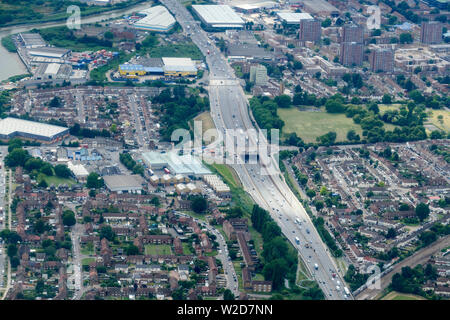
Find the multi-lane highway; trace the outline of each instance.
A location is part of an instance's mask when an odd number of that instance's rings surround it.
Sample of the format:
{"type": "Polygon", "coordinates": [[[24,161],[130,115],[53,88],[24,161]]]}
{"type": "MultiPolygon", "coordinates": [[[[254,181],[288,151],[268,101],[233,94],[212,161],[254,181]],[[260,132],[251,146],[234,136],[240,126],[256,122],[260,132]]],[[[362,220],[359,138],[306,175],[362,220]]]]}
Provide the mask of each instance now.
{"type": "MultiPolygon", "coordinates": [[[[258,204],[269,211],[284,233],[297,249],[311,272],[324,292],[327,299],[352,299],[352,297],[346,297],[343,288],[343,281],[338,273],[334,262],[313,225],[311,220],[301,204],[281,177],[279,170],[269,171],[270,166],[266,167],[259,162],[255,164],[237,163],[232,165],[242,182],[245,189],[258,204]],[[301,225],[295,222],[297,218],[301,221],[301,225]],[[295,240],[296,236],[300,241],[299,245],[295,240]],[[305,248],[307,243],[310,248],[305,248]]],[[[223,132],[227,129],[241,129],[245,132],[254,128],[248,112],[248,103],[243,91],[231,68],[224,57],[184,6],[176,0],[162,0],[161,2],[173,13],[183,29],[205,55],[210,74],[209,95],[211,106],[211,113],[218,131],[223,132]]],[[[267,143],[264,139],[257,140],[253,137],[249,137],[248,144],[267,143]]],[[[276,164],[272,156],[269,160],[272,166],[276,164]]]]}

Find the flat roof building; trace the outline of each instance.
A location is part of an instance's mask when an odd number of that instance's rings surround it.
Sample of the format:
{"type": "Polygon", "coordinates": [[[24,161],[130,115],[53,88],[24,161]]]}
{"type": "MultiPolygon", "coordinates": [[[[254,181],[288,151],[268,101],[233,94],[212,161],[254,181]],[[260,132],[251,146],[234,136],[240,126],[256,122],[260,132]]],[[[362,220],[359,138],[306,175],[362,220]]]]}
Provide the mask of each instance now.
{"type": "Polygon", "coordinates": [[[164,32],[168,31],[175,25],[176,21],[174,17],[170,13],[167,8],[161,5],[160,5],[144,10],[138,13],[147,15],[133,24],[136,29],[151,31],[164,32]]]}
{"type": "Polygon", "coordinates": [[[0,120],[0,140],[8,140],[13,138],[18,137],[31,140],[35,140],[46,143],[50,143],[60,139],[70,133],[68,128],[42,123],[31,121],[8,117],[4,119],[0,120]]]}
{"type": "Polygon", "coordinates": [[[421,43],[428,44],[437,44],[442,42],[443,28],[443,24],[437,21],[433,21],[429,22],[422,22],[420,35],[421,43]]]}
{"type": "Polygon", "coordinates": [[[27,48],[35,48],[42,47],[46,46],[46,43],[39,33],[21,33],[18,35],[18,39],[22,44],[24,46],[27,48]]]}
{"type": "Polygon", "coordinates": [[[193,5],[192,7],[194,11],[198,16],[203,23],[208,27],[224,29],[243,28],[244,22],[241,17],[232,10],[230,6],[226,5],[193,5]]]}
{"type": "Polygon", "coordinates": [[[185,76],[193,76],[197,75],[197,68],[191,58],[182,58],[162,57],[163,64],[164,76],[174,77],[185,76]]]}
{"type": "Polygon", "coordinates": [[[162,169],[165,167],[171,170],[171,174],[181,174],[186,176],[193,175],[200,175],[211,174],[211,171],[206,168],[198,159],[190,155],[186,155],[180,156],[175,152],[163,153],[153,152],[147,152],[142,154],[144,162],[154,170],[162,169]]]}
{"type": "Polygon", "coordinates": [[[322,16],[323,17],[335,17],[339,16],[339,10],[334,6],[328,2],[324,0],[291,0],[290,3],[293,4],[300,4],[301,7],[307,12],[322,16]]]}
{"type": "Polygon", "coordinates": [[[106,186],[110,191],[120,193],[136,193],[140,194],[143,188],[143,184],[144,182],[143,178],[139,175],[111,175],[109,176],[104,176],[103,178],[106,186]]]}
{"type": "Polygon", "coordinates": [[[313,20],[313,17],[308,13],[287,12],[284,11],[278,11],[276,14],[281,21],[286,23],[290,25],[300,24],[300,20],[305,20],[303,19],[309,20],[313,20]]]}
{"type": "Polygon", "coordinates": [[[45,57],[50,58],[59,58],[61,59],[67,57],[71,52],[71,50],[62,48],[52,47],[40,47],[38,48],[33,48],[29,50],[28,51],[28,55],[33,56],[45,57]]]}

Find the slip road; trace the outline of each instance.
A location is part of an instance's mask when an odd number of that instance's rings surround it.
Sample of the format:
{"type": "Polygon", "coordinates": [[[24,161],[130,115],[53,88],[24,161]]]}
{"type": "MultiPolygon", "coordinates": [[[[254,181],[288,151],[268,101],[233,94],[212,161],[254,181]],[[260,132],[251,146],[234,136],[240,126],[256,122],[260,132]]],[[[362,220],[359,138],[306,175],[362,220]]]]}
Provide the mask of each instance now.
{"type": "Polygon", "coordinates": [[[272,305],[250,305],[240,304],[220,305],[220,309],[211,307],[203,306],[190,306],[186,305],[178,307],[177,314],[180,315],[192,315],[203,316],[207,318],[213,313],[217,313],[221,312],[223,316],[224,315],[272,315],[273,312],[272,305]]]}

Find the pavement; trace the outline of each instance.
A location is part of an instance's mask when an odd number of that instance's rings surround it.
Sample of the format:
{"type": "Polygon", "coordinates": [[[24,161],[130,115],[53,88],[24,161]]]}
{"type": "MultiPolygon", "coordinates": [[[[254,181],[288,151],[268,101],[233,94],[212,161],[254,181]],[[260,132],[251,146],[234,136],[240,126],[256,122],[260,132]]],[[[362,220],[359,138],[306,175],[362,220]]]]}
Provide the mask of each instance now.
{"type": "MultiPolygon", "coordinates": [[[[267,165],[262,164],[260,160],[257,164],[237,163],[231,165],[236,171],[245,189],[260,206],[267,209],[281,228],[284,234],[299,252],[307,267],[325,293],[327,299],[340,300],[353,298],[345,296],[341,283],[344,283],[337,271],[335,263],[314,227],[311,220],[301,204],[289,188],[281,176],[279,168],[272,157],[267,165]],[[311,249],[304,248],[306,243],[310,243],[311,249]],[[296,219],[302,220],[302,225],[295,223],[296,219]],[[298,236],[300,244],[295,241],[298,236]],[[336,279],[331,275],[337,274],[336,279]]],[[[176,0],[162,0],[161,2],[171,11],[184,30],[205,56],[210,73],[209,96],[211,104],[211,115],[219,132],[223,132],[227,129],[242,129],[246,132],[251,129],[255,129],[249,115],[247,99],[232,68],[210,38],[207,33],[203,31],[185,7],[176,0]]],[[[268,142],[263,138],[257,139],[251,136],[247,139],[249,145],[254,148],[268,142]]],[[[235,160],[240,160],[237,155],[235,160]]]]}
{"type": "Polygon", "coordinates": [[[434,255],[440,252],[441,250],[450,246],[450,237],[449,235],[437,240],[435,243],[420,250],[414,254],[395,265],[391,271],[385,275],[380,279],[380,289],[366,289],[357,294],[355,298],[359,300],[373,300],[389,286],[392,280],[392,278],[396,273],[400,273],[402,268],[408,266],[412,268],[419,264],[425,264],[429,260],[430,256],[434,255]]]}

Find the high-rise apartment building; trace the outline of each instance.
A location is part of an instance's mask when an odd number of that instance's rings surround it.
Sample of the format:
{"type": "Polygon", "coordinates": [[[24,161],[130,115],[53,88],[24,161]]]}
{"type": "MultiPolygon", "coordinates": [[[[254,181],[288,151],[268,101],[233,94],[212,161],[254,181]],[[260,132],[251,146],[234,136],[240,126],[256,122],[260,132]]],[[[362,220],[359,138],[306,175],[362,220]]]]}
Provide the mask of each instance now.
{"type": "Polygon", "coordinates": [[[371,71],[376,72],[393,72],[394,70],[394,52],[390,49],[383,49],[379,48],[381,49],[376,49],[372,51],[369,57],[369,59],[371,67],[371,71]]]}
{"type": "Polygon", "coordinates": [[[421,26],[421,33],[420,35],[421,39],[421,43],[428,44],[437,44],[442,42],[443,27],[442,23],[441,23],[437,21],[434,21],[430,22],[423,22],[421,26]]]}
{"type": "Polygon", "coordinates": [[[362,65],[363,61],[363,44],[354,42],[342,42],[340,48],[340,63],[344,65],[345,66],[358,66],[362,65]]]}
{"type": "Polygon", "coordinates": [[[311,19],[301,19],[300,21],[299,38],[300,41],[320,41],[321,37],[321,23],[319,20],[311,19]]]}

